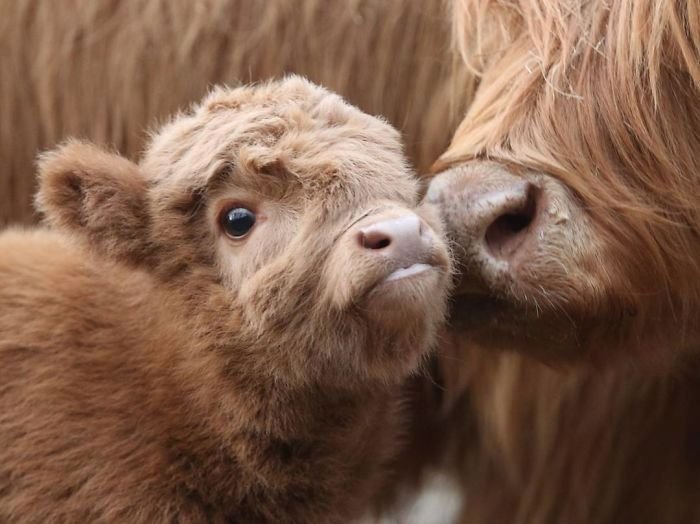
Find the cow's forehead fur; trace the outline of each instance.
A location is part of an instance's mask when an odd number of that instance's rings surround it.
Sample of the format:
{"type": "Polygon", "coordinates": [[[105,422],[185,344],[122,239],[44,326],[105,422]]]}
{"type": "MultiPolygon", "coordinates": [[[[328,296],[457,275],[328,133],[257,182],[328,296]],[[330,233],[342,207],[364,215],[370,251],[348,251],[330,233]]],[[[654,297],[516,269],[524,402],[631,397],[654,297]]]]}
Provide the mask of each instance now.
{"type": "Polygon", "coordinates": [[[475,157],[501,158],[553,174],[580,193],[588,205],[601,210],[623,204],[638,214],[639,221],[664,222],[670,217],[695,224],[700,217],[697,195],[699,162],[700,136],[694,131],[700,123],[700,18],[691,2],[621,0],[613,2],[554,0],[514,0],[510,2],[455,0],[455,33],[464,57],[482,79],[476,97],[440,164],[444,166],[475,157]]]}
{"type": "Polygon", "coordinates": [[[614,2],[551,0],[513,0],[508,2],[455,0],[456,36],[464,56],[481,78],[476,96],[451,145],[436,166],[437,170],[476,158],[489,158],[552,175],[576,193],[605,243],[614,251],[622,273],[637,280],[636,287],[668,288],[670,296],[700,294],[700,287],[678,289],[679,275],[697,275],[700,214],[700,154],[700,103],[700,19],[694,2],[618,0],[614,2]],[[640,262],[639,252],[648,255],[640,262]]]}
{"type": "Polygon", "coordinates": [[[340,97],[299,77],[291,77],[284,80],[251,87],[217,88],[188,114],[178,116],[154,136],[142,162],[145,173],[154,184],[180,191],[190,188],[199,189],[220,182],[215,179],[223,172],[238,177],[233,183],[259,185],[260,174],[285,174],[290,181],[305,190],[305,197],[316,196],[325,189],[337,195],[339,186],[345,193],[362,192],[403,200],[413,197],[416,186],[403,155],[399,134],[394,128],[379,118],[370,116],[343,101],[340,97]],[[381,173],[381,184],[374,178],[381,173]]]}

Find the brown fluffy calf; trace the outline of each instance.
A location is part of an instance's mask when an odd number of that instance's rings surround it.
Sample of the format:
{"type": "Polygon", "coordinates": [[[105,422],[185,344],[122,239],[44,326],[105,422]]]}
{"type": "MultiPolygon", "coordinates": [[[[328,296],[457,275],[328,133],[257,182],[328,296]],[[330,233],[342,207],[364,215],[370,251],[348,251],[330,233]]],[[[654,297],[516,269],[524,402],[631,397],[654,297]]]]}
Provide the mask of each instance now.
{"type": "Polygon", "coordinates": [[[239,522],[335,522],[357,514],[371,496],[395,447],[402,419],[397,403],[402,380],[419,366],[443,315],[449,267],[445,246],[431,227],[438,227],[428,208],[414,212],[417,185],[403,159],[397,133],[387,124],[343,103],[340,98],[297,77],[255,88],[216,91],[190,113],[178,117],[156,134],[139,165],[84,143],[71,143],[41,158],[38,204],[51,228],[7,231],[0,238],[0,521],[239,522]]]}
{"type": "MultiPolygon", "coordinates": [[[[337,92],[365,111],[384,116],[403,132],[409,158],[421,169],[427,169],[448,143],[461,111],[453,106],[451,92],[461,81],[451,76],[448,19],[441,0],[357,0],[204,0],[195,2],[184,0],[63,0],[57,3],[40,0],[0,1],[0,79],[0,115],[0,223],[32,221],[31,196],[34,190],[34,162],[37,151],[53,147],[70,136],[78,136],[114,147],[131,159],[144,148],[145,127],[203,96],[212,84],[260,81],[290,73],[298,73],[337,92]]],[[[460,105],[466,91],[460,86],[460,105]]]]}
{"type": "Polygon", "coordinates": [[[458,464],[465,504],[463,522],[473,524],[504,522],[519,524],[683,523],[700,521],[700,361],[700,9],[697,1],[617,0],[610,2],[590,0],[456,0],[453,20],[464,59],[482,76],[473,104],[438,166],[443,171],[433,180],[428,198],[441,204],[463,273],[453,310],[453,343],[440,362],[450,416],[438,421],[451,433],[450,465],[458,464]],[[528,357],[534,354],[551,362],[569,361],[571,368],[555,370],[528,357]]]}

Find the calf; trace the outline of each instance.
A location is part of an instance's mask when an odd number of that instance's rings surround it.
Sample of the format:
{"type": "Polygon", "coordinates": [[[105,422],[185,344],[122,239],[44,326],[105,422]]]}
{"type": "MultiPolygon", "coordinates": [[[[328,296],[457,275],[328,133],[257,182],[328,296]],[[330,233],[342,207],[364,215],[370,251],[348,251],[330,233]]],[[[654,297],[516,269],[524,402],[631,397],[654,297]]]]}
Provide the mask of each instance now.
{"type": "Polygon", "coordinates": [[[217,89],[191,112],[175,118],[155,135],[139,165],[85,143],[72,142],[42,157],[37,205],[49,227],[0,234],[0,521],[225,522],[335,522],[356,515],[373,492],[394,449],[403,418],[398,403],[401,382],[419,368],[443,316],[449,279],[449,256],[439,234],[439,224],[427,206],[416,209],[417,185],[402,155],[397,132],[387,124],[348,105],[338,97],[297,77],[253,88],[217,89]]]}

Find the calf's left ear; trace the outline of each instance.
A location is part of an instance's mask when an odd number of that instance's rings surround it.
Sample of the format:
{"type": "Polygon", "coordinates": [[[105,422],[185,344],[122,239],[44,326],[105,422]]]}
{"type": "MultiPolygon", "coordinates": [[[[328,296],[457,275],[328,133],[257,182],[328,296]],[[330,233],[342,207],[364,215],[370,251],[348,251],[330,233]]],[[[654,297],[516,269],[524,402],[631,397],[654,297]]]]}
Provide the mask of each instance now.
{"type": "Polygon", "coordinates": [[[92,246],[109,255],[136,261],[146,256],[149,226],[148,202],[146,198],[148,184],[137,165],[123,157],[106,151],[90,143],[71,141],[54,150],[39,156],[39,186],[35,201],[36,208],[43,216],[44,222],[56,229],[72,232],[86,240],[92,246]]]}

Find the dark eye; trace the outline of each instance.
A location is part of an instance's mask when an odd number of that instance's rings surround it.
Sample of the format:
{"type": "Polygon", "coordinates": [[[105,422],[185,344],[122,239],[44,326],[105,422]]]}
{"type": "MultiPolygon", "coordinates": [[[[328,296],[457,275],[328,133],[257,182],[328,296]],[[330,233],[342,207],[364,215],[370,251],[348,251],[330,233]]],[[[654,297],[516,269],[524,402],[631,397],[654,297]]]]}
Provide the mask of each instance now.
{"type": "Polygon", "coordinates": [[[224,212],[220,218],[221,226],[228,236],[235,238],[240,238],[246,235],[252,228],[256,221],[256,217],[254,213],[248,209],[241,207],[236,207],[224,212]]]}

